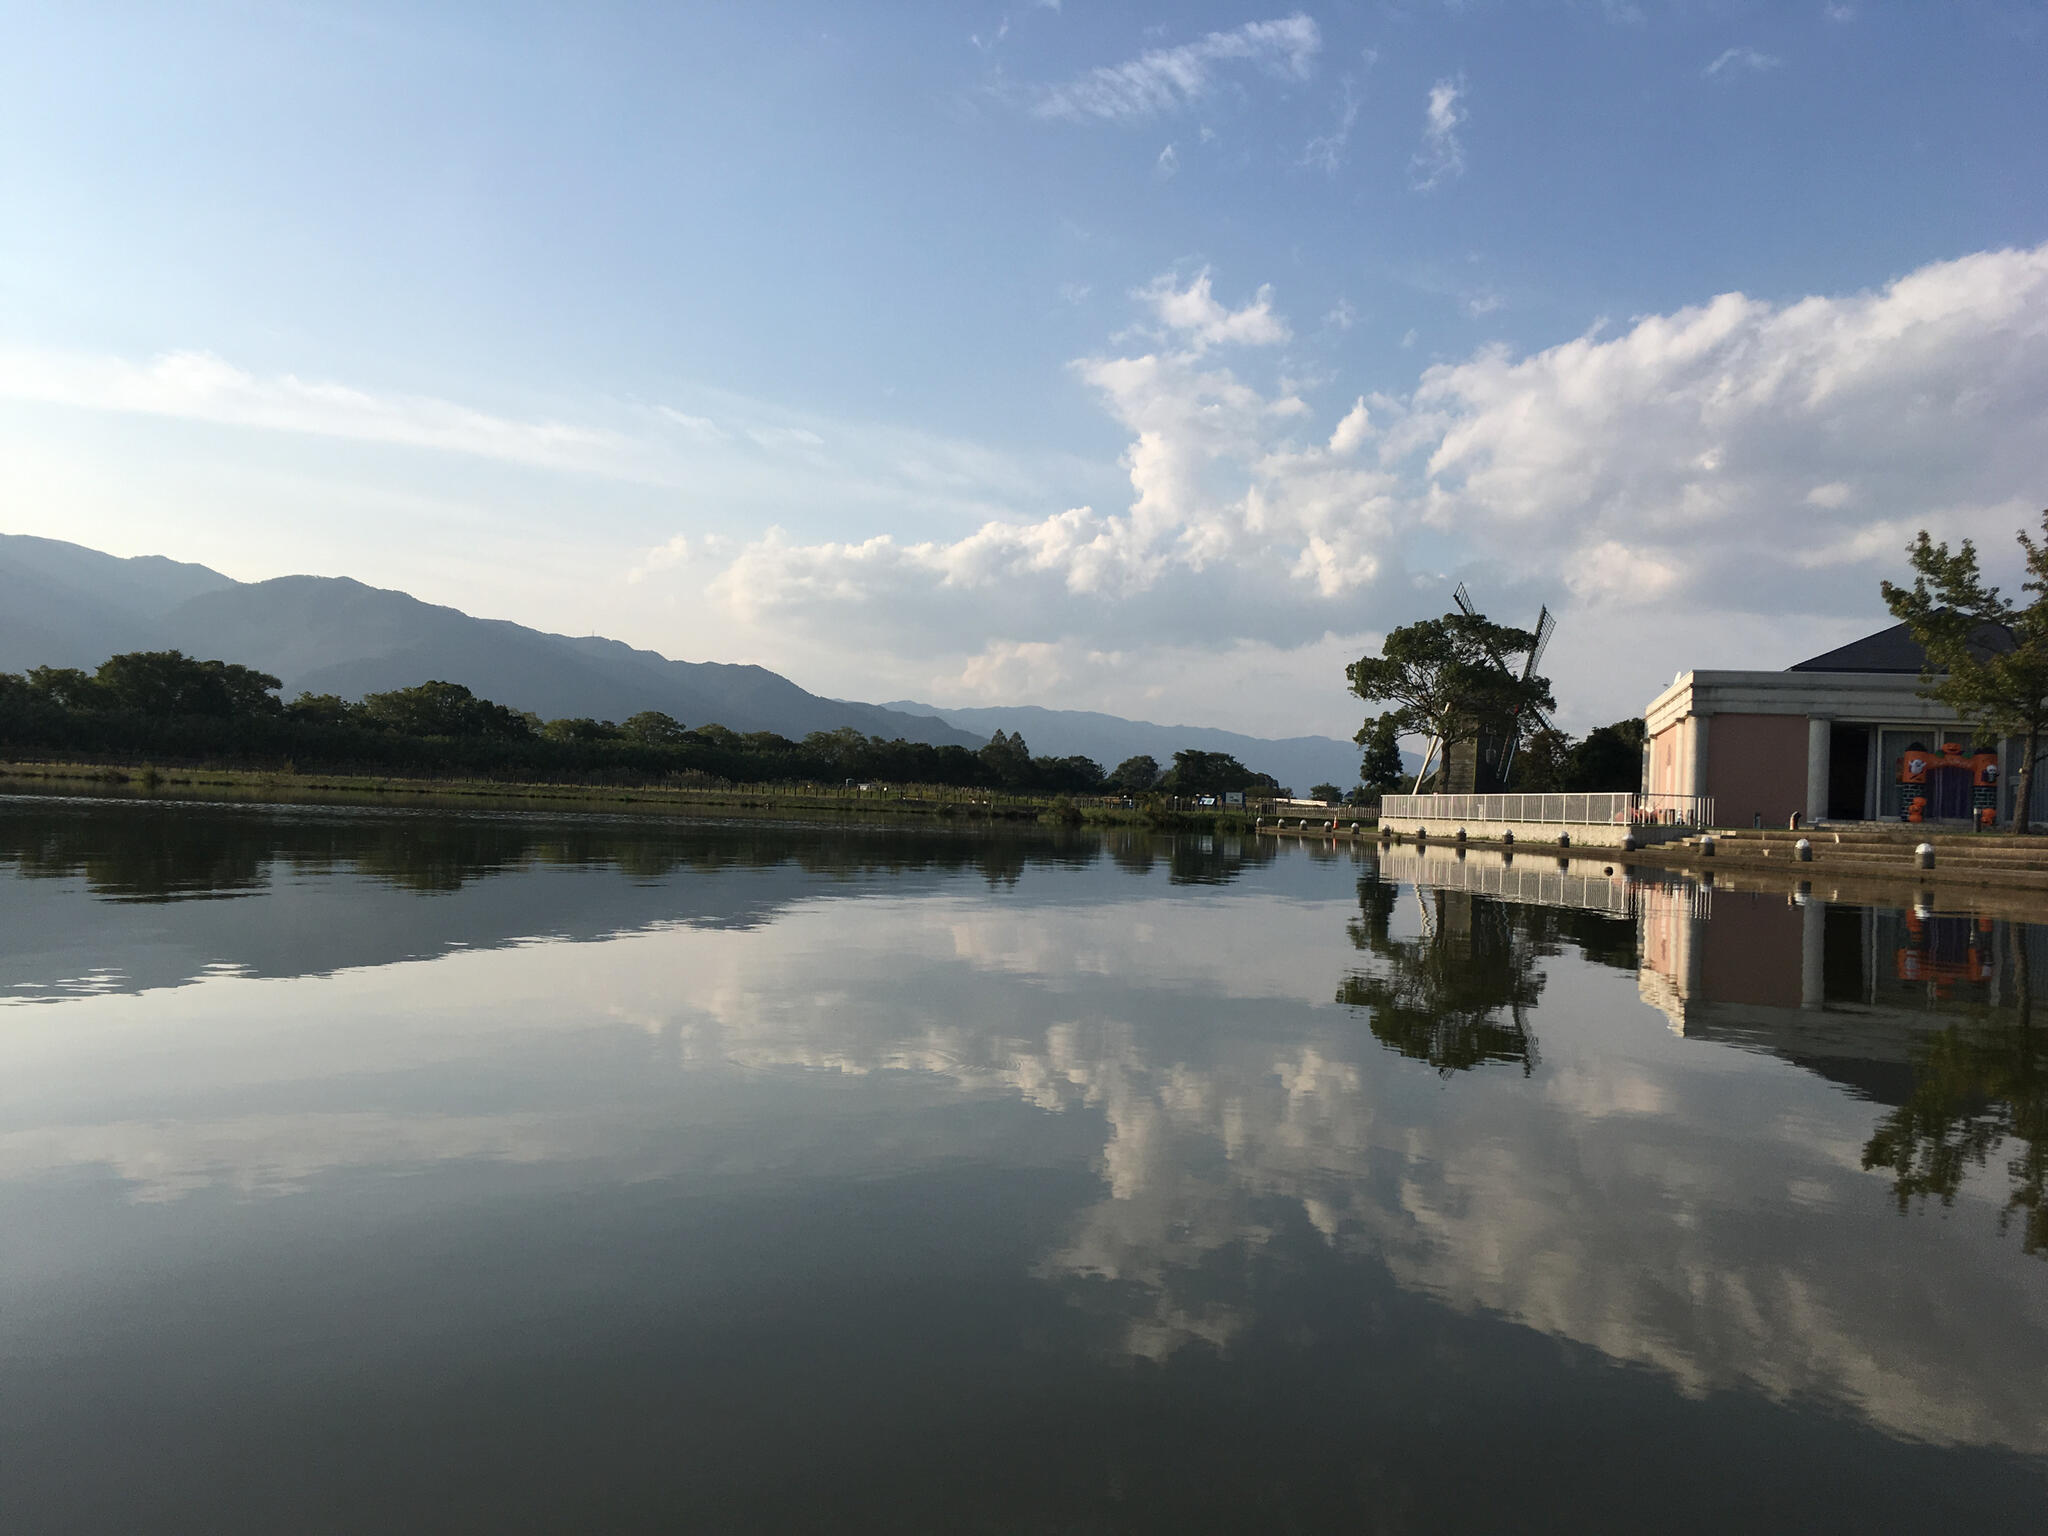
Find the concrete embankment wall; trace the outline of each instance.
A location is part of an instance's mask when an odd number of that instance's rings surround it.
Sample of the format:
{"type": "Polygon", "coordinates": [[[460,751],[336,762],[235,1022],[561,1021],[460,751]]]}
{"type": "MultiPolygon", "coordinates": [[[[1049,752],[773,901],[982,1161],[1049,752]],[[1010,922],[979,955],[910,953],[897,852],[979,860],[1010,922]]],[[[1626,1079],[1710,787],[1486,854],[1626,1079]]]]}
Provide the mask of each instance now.
{"type": "Polygon", "coordinates": [[[1516,844],[1556,845],[1561,836],[1568,836],[1573,847],[1619,847],[1632,833],[1638,846],[1680,840],[1697,830],[1683,825],[1611,823],[1564,823],[1431,820],[1427,818],[1391,817],[1382,819],[1381,828],[1403,838],[1425,836],[1431,841],[1453,842],[1461,828],[1470,841],[1505,842],[1511,837],[1516,844]]]}

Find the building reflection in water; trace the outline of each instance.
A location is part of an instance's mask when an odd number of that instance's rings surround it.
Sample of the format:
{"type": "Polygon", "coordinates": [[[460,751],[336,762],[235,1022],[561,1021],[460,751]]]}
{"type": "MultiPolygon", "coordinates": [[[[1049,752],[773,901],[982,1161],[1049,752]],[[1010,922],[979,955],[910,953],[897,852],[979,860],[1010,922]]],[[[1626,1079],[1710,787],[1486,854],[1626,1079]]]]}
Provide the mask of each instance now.
{"type": "Polygon", "coordinates": [[[1928,1198],[1952,1206],[1973,1170],[2002,1171],[2010,1184],[2000,1227],[2017,1230],[2026,1252],[2048,1256],[2048,1040],[2034,1018],[2033,976],[2048,975],[2048,928],[1972,914],[1829,904],[1812,893],[1715,889],[1682,877],[1619,868],[1602,874],[1560,871],[1551,860],[1494,851],[1398,847],[1385,849],[1361,886],[1361,918],[1352,924],[1353,942],[1381,962],[1370,973],[1346,978],[1338,999],[1372,1009],[1371,1029],[1383,1043],[1449,1073],[1494,1061],[1536,1061],[1526,1013],[1544,987],[1539,959],[1557,948],[1557,908],[1610,918],[1634,928],[1639,996],[1662,1013],[1676,1036],[1770,1052],[1889,1110],[1862,1150],[1862,1167],[1890,1173],[1902,1211],[1928,1198]],[[1422,915],[1422,938],[1388,938],[1398,882],[1407,883],[1422,915]]]}

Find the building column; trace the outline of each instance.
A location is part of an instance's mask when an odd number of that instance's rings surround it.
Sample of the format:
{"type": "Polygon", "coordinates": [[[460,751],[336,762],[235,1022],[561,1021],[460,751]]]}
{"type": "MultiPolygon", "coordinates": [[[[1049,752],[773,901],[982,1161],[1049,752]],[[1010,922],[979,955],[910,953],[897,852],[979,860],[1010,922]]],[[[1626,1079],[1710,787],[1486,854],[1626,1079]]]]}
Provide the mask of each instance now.
{"type": "Polygon", "coordinates": [[[1807,778],[1805,820],[1809,826],[1825,818],[1828,812],[1832,720],[1808,717],[1807,778]]]}
{"type": "Polygon", "coordinates": [[[1685,764],[1681,776],[1682,787],[1679,793],[1695,796],[1707,794],[1708,760],[1708,717],[1696,714],[1688,717],[1689,759],[1685,764]]]}

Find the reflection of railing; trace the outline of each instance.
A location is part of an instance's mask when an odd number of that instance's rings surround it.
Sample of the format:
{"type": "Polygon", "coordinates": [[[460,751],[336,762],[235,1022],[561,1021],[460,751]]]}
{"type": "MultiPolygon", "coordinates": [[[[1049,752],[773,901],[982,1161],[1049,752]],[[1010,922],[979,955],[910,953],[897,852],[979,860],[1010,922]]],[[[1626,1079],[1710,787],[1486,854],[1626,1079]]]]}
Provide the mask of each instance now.
{"type": "Polygon", "coordinates": [[[1415,819],[1430,823],[1530,823],[1571,825],[1644,825],[1706,827],[1713,824],[1713,797],[1631,792],[1577,792],[1569,793],[1385,795],[1382,800],[1381,819],[1415,819]]]}
{"type": "Polygon", "coordinates": [[[1711,915],[1711,889],[1679,875],[1635,870],[1603,874],[1551,867],[1548,858],[1511,859],[1482,849],[1466,853],[1444,848],[1399,846],[1379,849],[1376,862],[1381,877],[1417,885],[1467,891],[1520,903],[1632,916],[1640,912],[1675,910],[1697,918],[1711,915]]]}

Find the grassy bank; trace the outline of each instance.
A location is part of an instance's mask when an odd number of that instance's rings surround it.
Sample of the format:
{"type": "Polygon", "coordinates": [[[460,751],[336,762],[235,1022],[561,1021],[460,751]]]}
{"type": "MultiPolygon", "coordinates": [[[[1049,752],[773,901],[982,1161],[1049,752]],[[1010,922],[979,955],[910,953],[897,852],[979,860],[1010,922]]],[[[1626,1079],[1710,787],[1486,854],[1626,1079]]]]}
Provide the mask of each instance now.
{"type": "Polygon", "coordinates": [[[1142,826],[1165,830],[1251,832],[1252,818],[1236,811],[1177,810],[1163,804],[1131,806],[1069,797],[1022,796],[948,786],[832,787],[812,784],[700,785],[596,785],[487,779],[453,779],[87,763],[0,762],[0,792],[125,797],[154,796],[262,803],[301,802],[513,810],[552,809],[715,817],[762,815],[806,820],[905,818],[966,825],[1045,822],[1062,825],[1142,826]]]}

